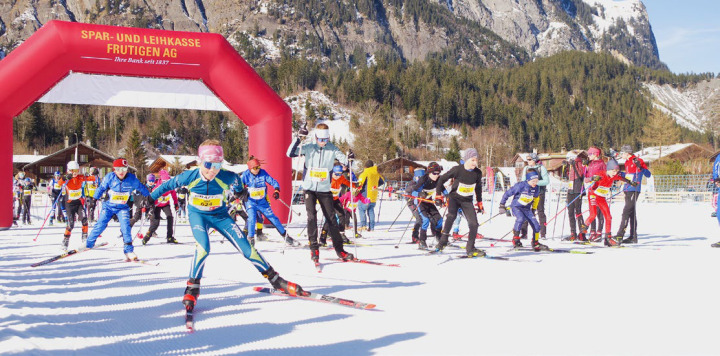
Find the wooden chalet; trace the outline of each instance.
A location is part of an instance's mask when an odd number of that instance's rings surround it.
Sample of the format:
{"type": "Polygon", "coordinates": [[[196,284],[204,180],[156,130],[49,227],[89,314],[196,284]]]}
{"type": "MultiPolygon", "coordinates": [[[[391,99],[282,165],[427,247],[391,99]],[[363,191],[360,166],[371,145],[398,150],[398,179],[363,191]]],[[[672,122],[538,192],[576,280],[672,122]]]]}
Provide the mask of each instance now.
{"type": "Polygon", "coordinates": [[[377,165],[379,173],[388,181],[411,181],[414,175],[415,169],[419,168],[426,169],[426,166],[408,159],[400,157],[386,161],[377,165]]]}
{"type": "MultiPolygon", "coordinates": [[[[54,172],[58,171],[64,174],[67,172],[67,163],[74,160],[76,148],[78,152],[78,162],[83,173],[88,172],[90,167],[97,167],[101,172],[101,176],[111,171],[113,162],[116,158],[89,145],[80,142],[73,145],[67,145],[65,148],[26,165],[22,167],[26,174],[31,174],[39,180],[48,180],[52,178],[54,172]]],[[[135,172],[135,168],[131,166],[128,170],[135,172]]]]}

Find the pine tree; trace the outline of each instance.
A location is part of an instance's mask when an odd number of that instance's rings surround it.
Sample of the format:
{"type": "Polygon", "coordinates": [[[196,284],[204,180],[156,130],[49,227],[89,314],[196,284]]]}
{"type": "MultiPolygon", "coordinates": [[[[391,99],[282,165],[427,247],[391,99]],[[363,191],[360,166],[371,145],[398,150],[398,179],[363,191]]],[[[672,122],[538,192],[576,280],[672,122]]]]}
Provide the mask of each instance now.
{"type": "Polygon", "coordinates": [[[142,143],[139,131],[137,129],[133,129],[127,145],[126,154],[126,158],[129,164],[137,169],[137,175],[140,177],[144,177],[147,171],[146,164],[146,158],[147,160],[145,149],[142,145],[142,143]]]}
{"type": "Polygon", "coordinates": [[[456,162],[460,160],[460,148],[459,143],[456,136],[453,136],[451,140],[450,148],[445,157],[446,161],[456,162]]]}

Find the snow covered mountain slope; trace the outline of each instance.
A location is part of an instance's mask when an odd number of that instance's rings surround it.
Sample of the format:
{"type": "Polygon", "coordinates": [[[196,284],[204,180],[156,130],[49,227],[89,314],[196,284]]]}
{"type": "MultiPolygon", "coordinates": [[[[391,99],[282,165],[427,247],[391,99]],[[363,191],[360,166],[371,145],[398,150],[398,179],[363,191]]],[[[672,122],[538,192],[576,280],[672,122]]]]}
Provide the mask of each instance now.
{"type": "Polygon", "coordinates": [[[696,131],[702,131],[711,126],[720,119],[720,79],[716,78],[709,81],[703,81],[685,88],[677,88],[668,84],[660,85],[653,83],[648,83],[644,84],[652,96],[654,106],[667,114],[671,115],[680,125],[696,131]]]}

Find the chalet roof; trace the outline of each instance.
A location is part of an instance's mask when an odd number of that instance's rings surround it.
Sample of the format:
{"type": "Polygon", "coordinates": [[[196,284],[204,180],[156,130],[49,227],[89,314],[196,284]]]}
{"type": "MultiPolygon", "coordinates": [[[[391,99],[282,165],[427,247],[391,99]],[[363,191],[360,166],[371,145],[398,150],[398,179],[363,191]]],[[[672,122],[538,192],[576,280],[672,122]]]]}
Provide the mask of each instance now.
{"type": "MultiPolygon", "coordinates": [[[[56,152],[23,166],[23,170],[28,170],[34,166],[47,163],[51,164],[56,162],[61,163],[60,166],[64,166],[67,162],[66,158],[68,154],[74,154],[75,148],[81,149],[84,151],[89,150],[94,152],[101,157],[107,162],[111,163],[101,165],[96,158],[93,162],[81,163],[81,166],[112,166],[112,161],[114,161],[115,157],[105,152],[99,150],[82,142],[77,143],[69,146],[56,152]]],[[[130,166],[131,171],[137,169],[134,167],[130,166]]]]}
{"type": "Polygon", "coordinates": [[[13,155],[13,160],[12,162],[16,164],[23,164],[21,163],[27,164],[32,163],[39,160],[44,158],[48,156],[44,155],[13,155]]]}
{"type": "MultiPolygon", "coordinates": [[[[713,152],[701,146],[694,143],[679,143],[672,145],[662,146],[646,147],[641,150],[634,153],[637,156],[641,158],[646,162],[652,162],[664,157],[672,156],[676,156],[683,153],[685,150],[691,157],[689,158],[705,157],[709,158],[713,156],[713,152]]],[[[618,158],[618,163],[624,163],[624,160],[618,158]]]]}

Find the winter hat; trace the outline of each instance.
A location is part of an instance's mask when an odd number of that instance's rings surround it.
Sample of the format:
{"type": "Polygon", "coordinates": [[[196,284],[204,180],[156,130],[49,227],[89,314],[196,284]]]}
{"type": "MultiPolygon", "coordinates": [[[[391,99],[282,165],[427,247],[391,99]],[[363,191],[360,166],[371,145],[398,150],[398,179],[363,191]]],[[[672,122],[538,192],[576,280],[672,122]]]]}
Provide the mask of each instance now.
{"type": "Polygon", "coordinates": [[[594,155],[598,157],[600,157],[600,150],[596,147],[589,147],[587,151],[588,155],[594,155]]]}
{"type": "Polygon", "coordinates": [[[466,149],[462,158],[463,160],[467,162],[469,159],[478,157],[478,153],[476,149],[474,148],[470,148],[466,149]]]}
{"type": "Polygon", "coordinates": [[[539,179],[539,176],[536,170],[532,169],[529,169],[526,173],[526,181],[529,181],[535,179],[539,179]]]}
{"type": "Polygon", "coordinates": [[[198,151],[198,157],[200,162],[204,162],[219,163],[223,162],[224,156],[224,152],[222,146],[216,145],[200,145],[198,151]]]}
{"type": "Polygon", "coordinates": [[[612,158],[607,162],[606,166],[606,170],[608,171],[613,170],[619,170],[619,165],[617,161],[613,158],[612,158]]]}
{"type": "Polygon", "coordinates": [[[336,166],[333,166],[333,173],[337,173],[341,174],[343,171],[343,170],[342,166],[338,165],[334,165],[336,166]]]}
{"type": "Polygon", "coordinates": [[[629,145],[623,145],[621,148],[621,152],[627,153],[629,154],[633,154],[633,151],[631,146],[629,145]]]}
{"type": "Polygon", "coordinates": [[[532,153],[530,153],[528,157],[529,159],[534,161],[537,162],[539,161],[539,157],[536,152],[535,154],[534,152],[532,153]]]}
{"type": "Polygon", "coordinates": [[[438,173],[442,172],[443,168],[436,162],[431,162],[428,166],[428,173],[438,173]]]}
{"type": "Polygon", "coordinates": [[[375,165],[373,161],[371,160],[367,160],[364,165],[367,169],[367,167],[371,167],[375,165]]]}
{"type": "Polygon", "coordinates": [[[120,168],[124,167],[126,168],[128,167],[128,163],[126,159],[124,158],[117,158],[113,163],[113,168],[120,168]]]}
{"type": "Polygon", "coordinates": [[[161,181],[166,181],[170,180],[170,176],[168,172],[165,170],[163,169],[159,171],[159,177],[161,181]]]}
{"type": "Polygon", "coordinates": [[[156,180],[156,179],[155,175],[151,173],[147,175],[146,180],[148,182],[155,182],[156,180]]]}

